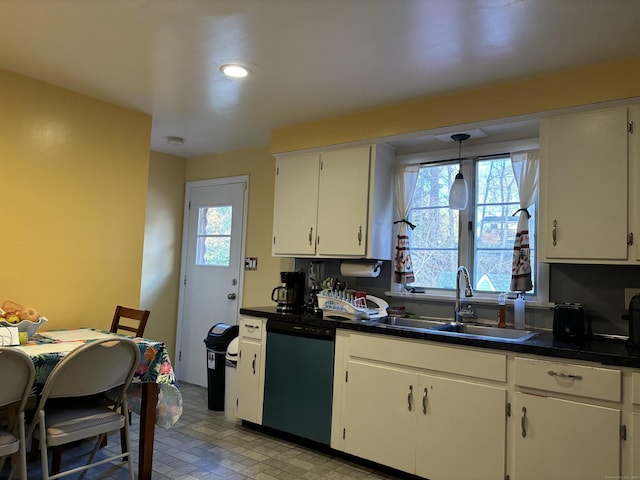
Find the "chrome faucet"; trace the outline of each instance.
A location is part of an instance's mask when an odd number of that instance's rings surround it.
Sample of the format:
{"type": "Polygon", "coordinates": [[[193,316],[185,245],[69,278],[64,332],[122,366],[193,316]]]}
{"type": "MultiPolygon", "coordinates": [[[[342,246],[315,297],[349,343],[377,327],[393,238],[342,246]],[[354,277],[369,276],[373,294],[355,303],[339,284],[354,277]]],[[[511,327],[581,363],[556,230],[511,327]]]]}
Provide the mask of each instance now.
{"type": "Polygon", "coordinates": [[[461,323],[461,318],[470,318],[474,317],[474,312],[470,309],[467,311],[461,311],[460,304],[460,280],[461,274],[464,278],[465,286],[465,297],[473,297],[473,291],[471,285],[469,273],[465,266],[460,266],[457,271],[456,276],[456,293],[454,309],[454,319],[456,323],[461,323]]]}

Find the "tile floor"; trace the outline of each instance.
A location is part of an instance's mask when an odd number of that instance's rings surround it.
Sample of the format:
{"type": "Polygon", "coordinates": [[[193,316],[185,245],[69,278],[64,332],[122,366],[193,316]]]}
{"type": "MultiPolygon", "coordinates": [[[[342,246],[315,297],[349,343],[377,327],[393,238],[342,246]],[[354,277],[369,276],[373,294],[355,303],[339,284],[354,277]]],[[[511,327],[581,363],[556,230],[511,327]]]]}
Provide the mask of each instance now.
{"type": "MultiPolygon", "coordinates": [[[[171,429],[156,428],[153,469],[153,480],[179,479],[184,480],[200,479],[209,480],[321,480],[364,479],[371,480],[411,478],[387,471],[376,470],[373,466],[359,463],[270,436],[226,419],[223,412],[214,412],[207,409],[207,389],[184,383],[180,385],[184,401],[184,412],[178,423],[171,429]]],[[[89,470],[83,478],[105,480],[128,479],[127,467],[117,467],[106,465],[89,470]]],[[[87,461],[85,454],[91,450],[92,443],[85,442],[63,454],[63,469],[72,464],[82,464],[87,461]]],[[[132,438],[135,468],[137,477],[137,458],[138,416],[133,414],[132,438]]],[[[28,480],[41,479],[40,458],[28,464],[28,480]]],[[[119,434],[111,434],[106,449],[111,450],[120,450],[119,434]]],[[[1,479],[7,478],[7,467],[0,474],[1,479]]],[[[80,478],[76,475],[65,478],[80,478]]]]}

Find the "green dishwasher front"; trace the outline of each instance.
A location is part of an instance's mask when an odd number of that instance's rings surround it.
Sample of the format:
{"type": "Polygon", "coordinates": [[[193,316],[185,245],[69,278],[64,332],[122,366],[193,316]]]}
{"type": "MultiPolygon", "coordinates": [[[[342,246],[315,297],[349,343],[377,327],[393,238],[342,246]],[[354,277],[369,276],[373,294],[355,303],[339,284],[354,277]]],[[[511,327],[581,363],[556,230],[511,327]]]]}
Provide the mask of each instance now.
{"type": "Polygon", "coordinates": [[[333,380],[335,329],[268,320],[267,332],[263,417],[263,425],[284,432],[327,445],[330,445],[333,380]]]}

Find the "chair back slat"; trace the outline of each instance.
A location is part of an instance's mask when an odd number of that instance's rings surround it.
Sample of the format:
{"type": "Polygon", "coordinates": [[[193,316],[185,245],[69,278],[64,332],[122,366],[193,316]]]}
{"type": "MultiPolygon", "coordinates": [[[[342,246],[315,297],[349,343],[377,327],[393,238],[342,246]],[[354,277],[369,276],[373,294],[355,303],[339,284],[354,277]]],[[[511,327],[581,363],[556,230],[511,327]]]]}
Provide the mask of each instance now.
{"type": "Polygon", "coordinates": [[[111,333],[131,332],[137,337],[141,337],[143,336],[147,321],[150,315],[150,310],[141,310],[117,305],[115,311],[110,330],[111,333]]]}

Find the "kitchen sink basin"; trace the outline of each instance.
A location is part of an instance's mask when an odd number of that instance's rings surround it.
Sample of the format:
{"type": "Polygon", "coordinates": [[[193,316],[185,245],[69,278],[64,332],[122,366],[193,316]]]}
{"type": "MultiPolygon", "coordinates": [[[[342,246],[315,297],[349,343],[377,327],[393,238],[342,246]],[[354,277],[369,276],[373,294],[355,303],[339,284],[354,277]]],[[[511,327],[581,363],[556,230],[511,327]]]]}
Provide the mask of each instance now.
{"type": "Polygon", "coordinates": [[[503,328],[493,327],[488,325],[465,323],[458,324],[452,323],[451,319],[436,317],[430,317],[424,318],[420,317],[414,318],[389,316],[385,317],[364,319],[358,319],[356,322],[368,325],[374,325],[378,327],[418,331],[440,334],[458,336],[493,339],[515,342],[527,340],[539,333],[529,330],[518,330],[510,328],[503,328]]]}
{"type": "Polygon", "coordinates": [[[362,323],[371,324],[384,327],[394,327],[406,329],[414,329],[418,330],[431,329],[435,327],[440,327],[445,325],[442,320],[419,318],[410,318],[402,317],[389,316],[380,318],[364,319],[361,320],[362,323]]]}
{"type": "Polygon", "coordinates": [[[435,332],[447,334],[481,337],[500,338],[498,339],[513,341],[523,341],[529,339],[539,333],[529,330],[520,330],[505,328],[501,328],[484,325],[472,324],[464,324],[449,323],[447,324],[438,326],[431,329],[435,332]]]}

